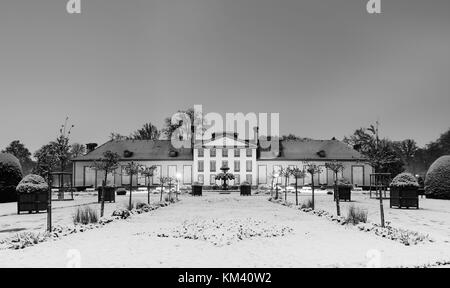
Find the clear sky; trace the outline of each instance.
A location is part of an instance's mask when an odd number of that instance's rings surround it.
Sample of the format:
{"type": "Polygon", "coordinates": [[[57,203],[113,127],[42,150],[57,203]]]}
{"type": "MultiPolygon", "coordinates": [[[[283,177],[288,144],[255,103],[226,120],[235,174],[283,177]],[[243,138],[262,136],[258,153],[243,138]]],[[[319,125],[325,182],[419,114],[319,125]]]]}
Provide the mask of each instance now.
{"type": "Polygon", "coordinates": [[[395,140],[414,138],[421,146],[435,139],[450,126],[450,0],[382,0],[382,15],[370,15],[365,11],[366,0],[88,0],[82,0],[82,15],[70,15],[65,12],[66,0],[1,0],[0,5],[0,148],[19,138],[32,152],[57,136],[59,126],[68,115],[74,125],[72,141],[81,143],[106,141],[111,131],[127,134],[149,121],[162,128],[164,118],[179,109],[202,103],[206,112],[279,112],[281,133],[321,139],[340,138],[350,134],[357,128],[380,120],[382,135],[395,140]]]}

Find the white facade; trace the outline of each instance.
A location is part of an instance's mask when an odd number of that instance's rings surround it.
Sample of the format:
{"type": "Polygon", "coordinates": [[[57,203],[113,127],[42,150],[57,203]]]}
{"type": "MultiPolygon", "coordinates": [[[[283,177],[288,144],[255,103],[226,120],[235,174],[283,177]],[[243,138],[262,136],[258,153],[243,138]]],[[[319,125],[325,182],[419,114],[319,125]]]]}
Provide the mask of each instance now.
{"type": "MultiPolygon", "coordinates": [[[[257,181],[257,146],[246,142],[225,137],[205,143],[195,144],[193,154],[193,171],[194,181],[208,186],[216,184],[215,176],[223,171],[219,169],[224,166],[231,168],[227,171],[235,176],[235,180],[228,183],[231,185],[238,185],[243,182],[246,181],[256,186],[257,181]]],[[[221,183],[217,182],[218,186],[221,183]]]]}
{"type": "MultiPolygon", "coordinates": [[[[155,165],[157,168],[149,184],[146,178],[140,175],[133,176],[133,186],[144,186],[148,184],[152,185],[156,185],[160,183],[159,180],[160,177],[174,177],[181,176],[181,185],[189,185],[193,183],[192,170],[192,161],[133,161],[136,163],[148,167],[155,165]]],[[[79,161],[74,163],[74,180],[75,186],[91,186],[96,187],[101,186],[102,182],[104,179],[104,172],[96,171],[91,167],[94,162],[83,161],[79,161]]],[[[122,167],[129,163],[121,160],[120,167],[114,174],[108,175],[107,185],[124,186],[130,184],[130,176],[126,174],[122,167]]]]}

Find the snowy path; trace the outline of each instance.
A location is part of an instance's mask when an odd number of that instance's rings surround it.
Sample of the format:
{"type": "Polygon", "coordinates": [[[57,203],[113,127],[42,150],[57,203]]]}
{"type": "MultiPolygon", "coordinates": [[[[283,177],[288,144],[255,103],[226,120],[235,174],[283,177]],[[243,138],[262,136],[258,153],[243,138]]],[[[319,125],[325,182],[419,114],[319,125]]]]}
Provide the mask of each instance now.
{"type": "Polygon", "coordinates": [[[347,227],[340,226],[318,217],[310,215],[279,205],[271,203],[264,196],[244,197],[237,195],[223,195],[209,194],[200,198],[185,197],[180,203],[148,213],[135,216],[128,220],[115,222],[103,228],[67,237],[57,241],[45,243],[19,251],[8,250],[0,251],[0,266],[30,267],[66,267],[74,258],[73,249],[79,251],[81,267],[313,267],[365,267],[369,261],[376,264],[378,259],[382,266],[417,265],[439,260],[450,260],[450,246],[444,242],[410,247],[347,227]],[[264,222],[267,227],[291,227],[293,232],[285,236],[269,238],[257,237],[235,242],[229,245],[215,246],[208,241],[177,238],[166,238],[156,237],[157,233],[168,233],[186,221],[193,223],[200,220],[209,224],[212,220],[222,223],[264,222]],[[372,250],[380,251],[380,259],[372,250]]]}

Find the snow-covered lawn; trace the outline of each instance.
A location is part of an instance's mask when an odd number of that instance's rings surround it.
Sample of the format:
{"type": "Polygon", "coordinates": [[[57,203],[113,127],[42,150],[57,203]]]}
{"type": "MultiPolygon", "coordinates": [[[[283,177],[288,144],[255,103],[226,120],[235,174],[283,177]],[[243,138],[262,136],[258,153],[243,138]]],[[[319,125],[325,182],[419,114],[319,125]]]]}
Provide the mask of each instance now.
{"type": "MultiPolygon", "coordinates": [[[[30,214],[23,212],[19,215],[17,213],[17,203],[4,203],[0,205],[0,240],[11,236],[16,233],[27,231],[44,232],[46,228],[47,215],[45,211],[37,214],[36,213],[30,214]]],[[[99,212],[100,206],[97,202],[98,198],[96,193],[81,193],[73,197],[76,199],[72,201],[52,201],[52,215],[53,225],[73,225],[72,216],[78,207],[84,205],[88,205],[98,210],[99,212]]],[[[110,216],[116,208],[122,208],[128,206],[129,195],[123,196],[116,196],[116,203],[105,202],[105,215],[110,216]]],[[[132,198],[133,202],[142,202],[147,203],[147,193],[135,191],[132,198]]],[[[151,201],[159,201],[160,197],[159,194],[151,194],[151,201]]]]}
{"type": "MultiPolygon", "coordinates": [[[[419,197],[419,209],[412,208],[408,209],[389,208],[389,200],[383,200],[386,221],[390,221],[392,227],[403,228],[427,234],[437,240],[450,242],[450,201],[446,200],[427,199],[419,197]]],[[[378,199],[370,199],[368,194],[360,192],[352,192],[352,202],[344,202],[340,201],[341,207],[341,215],[346,216],[350,205],[366,209],[368,213],[368,221],[375,223],[380,223],[380,211],[378,199]]],[[[315,208],[324,210],[336,214],[336,206],[332,195],[327,195],[322,193],[316,195],[315,199],[316,203],[315,208]]],[[[311,193],[305,194],[300,194],[299,201],[300,204],[311,198],[311,193]]],[[[288,192],[288,202],[295,203],[295,194],[288,192]]],[[[279,195],[284,199],[284,193],[279,195]]]]}
{"type": "MultiPolygon", "coordinates": [[[[349,226],[341,226],[319,217],[267,201],[267,196],[240,197],[237,193],[226,195],[207,193],[202,197],[184,196],[179,203],[147,213],[134,216],[126,220],[113,222],[102,228],[68,236],[56,241],[47,242],[21,250],[0,250],[0,266],[39,267],[65,267],[73,262],[75,254],[82,267],[332,267],[364,267],[369,264],[388,266],[412,266],[450,260],[450,244],[439,241],[435,243],[423,244],[408,247],[396,242],[363,232],[349,226]]],[[[325,208],[325,198],[317,202],[325,208]]]]}

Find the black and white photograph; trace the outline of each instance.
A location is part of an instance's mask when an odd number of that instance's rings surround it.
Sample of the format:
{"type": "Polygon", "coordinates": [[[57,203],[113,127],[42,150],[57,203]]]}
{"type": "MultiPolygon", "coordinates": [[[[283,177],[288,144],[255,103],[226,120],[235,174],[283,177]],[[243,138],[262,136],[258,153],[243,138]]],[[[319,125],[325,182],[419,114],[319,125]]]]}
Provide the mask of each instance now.
{"type": "Polygon", "coordinates": [[[277,284],[276,268],[450,268],[450,0],[0,0],[0,268],[156,268],[155,274],[173,271],[168,280],[183,287],[218,287],[277,284]]]}

